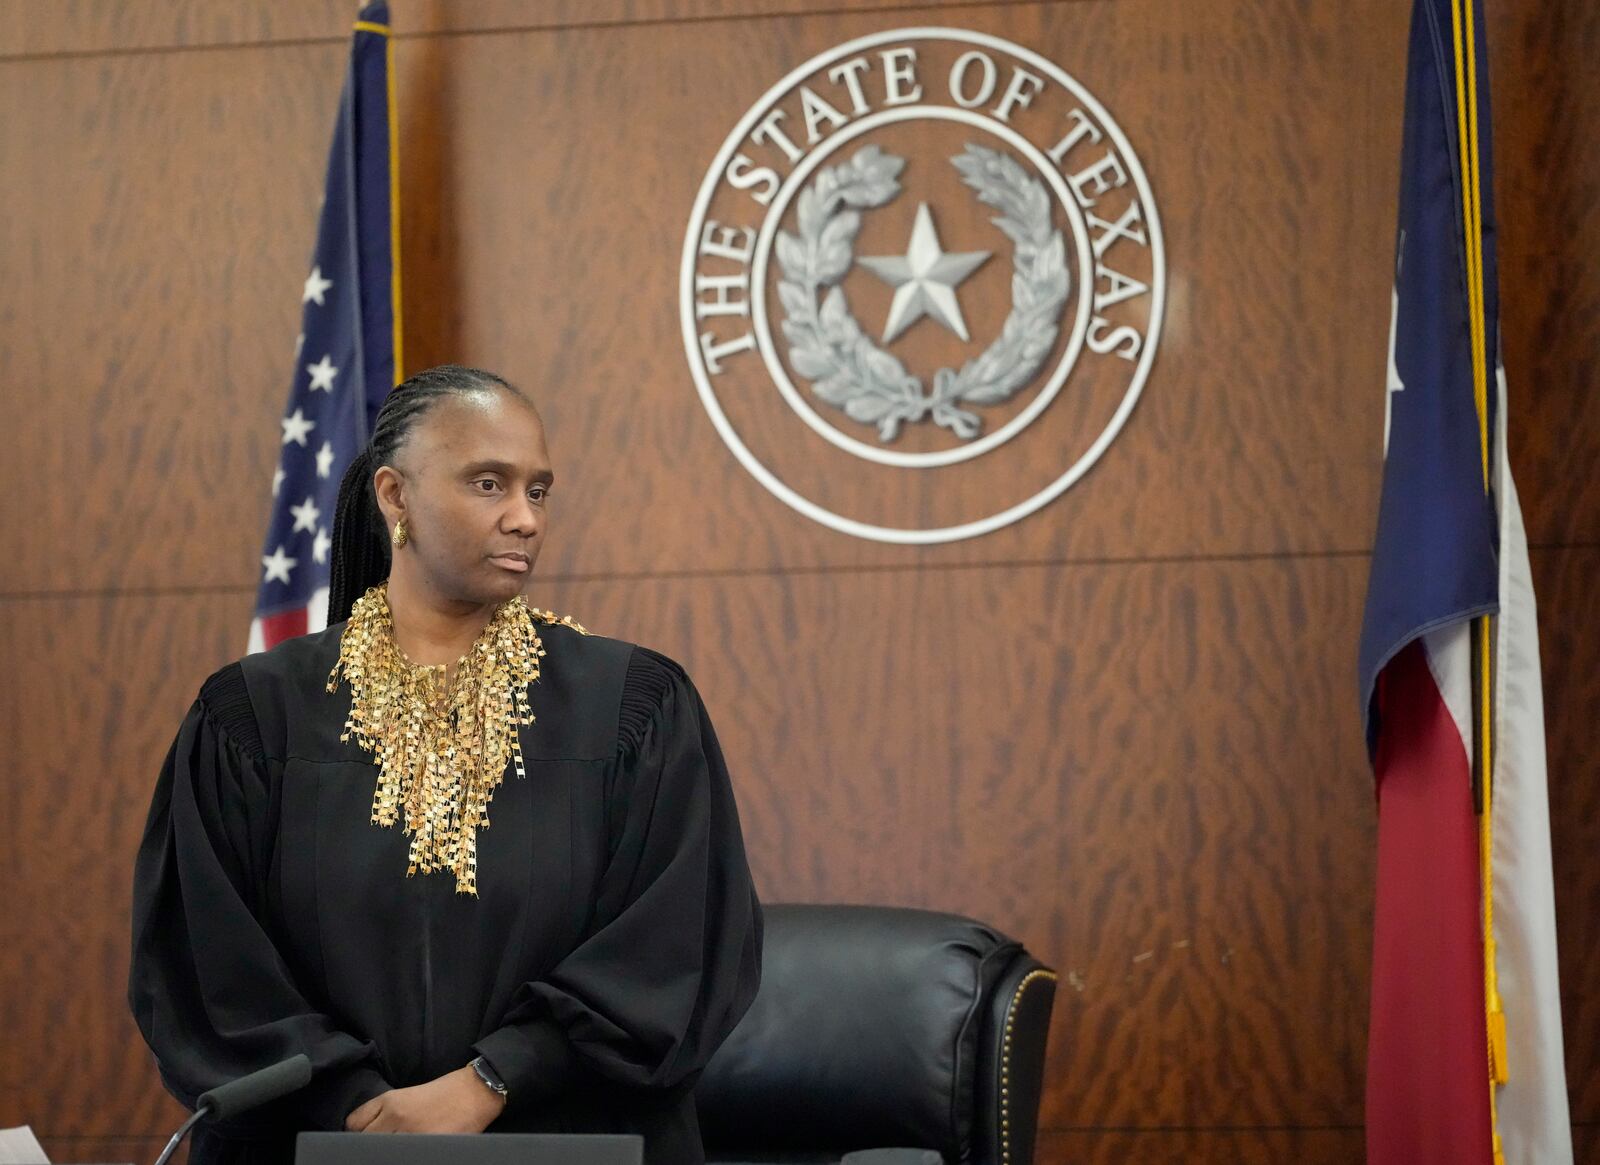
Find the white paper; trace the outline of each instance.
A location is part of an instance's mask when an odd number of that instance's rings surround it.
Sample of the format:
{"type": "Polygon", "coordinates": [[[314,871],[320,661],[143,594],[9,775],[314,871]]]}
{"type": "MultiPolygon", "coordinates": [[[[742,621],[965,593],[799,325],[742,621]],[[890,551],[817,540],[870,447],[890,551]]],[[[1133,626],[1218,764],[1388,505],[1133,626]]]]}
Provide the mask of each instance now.
{"type": "Polygon", "coordinates": [[[0,1130],[0,1165],[49,1165],[49,1159],[29,1126],[0,1130]]]}

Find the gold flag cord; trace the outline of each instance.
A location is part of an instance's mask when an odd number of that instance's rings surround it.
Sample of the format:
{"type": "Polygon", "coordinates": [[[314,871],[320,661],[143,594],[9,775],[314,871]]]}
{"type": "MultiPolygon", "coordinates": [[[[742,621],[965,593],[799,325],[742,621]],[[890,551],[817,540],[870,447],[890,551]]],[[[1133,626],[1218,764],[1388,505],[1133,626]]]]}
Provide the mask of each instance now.
{"type": "MultiPolygon", "coordinates": [[[[1480,463],[1485,493],[1491,489],[1489,450],[1488,383],[1481,192],[1478,142],[1476,33],[1473,0],[1451,0],[1463,218],[1474,395],[1480,441],[1480,463]]],[[[1492,673],[1493,617],[1485,615],[1476,620],[1479,724],[1477,755],[1482,803],[1479,818],[1480,881],[1481,885],[1485,1000],[1492,1148],[1495,1165],[1505,1165],[1498,1123],[1496,1088],[1508,1080],[1505,1017],[1499,993],[1493,919],[1493,696],[1492,673]]]]}

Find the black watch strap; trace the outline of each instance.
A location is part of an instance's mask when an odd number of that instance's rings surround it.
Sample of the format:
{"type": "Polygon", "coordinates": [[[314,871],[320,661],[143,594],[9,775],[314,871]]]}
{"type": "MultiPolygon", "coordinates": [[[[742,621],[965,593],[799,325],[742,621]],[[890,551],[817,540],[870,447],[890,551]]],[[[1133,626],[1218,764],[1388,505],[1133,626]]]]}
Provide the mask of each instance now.
{"type": "Polygon", "coordinates": [[[508,1098],[508,1088],[502,1079],[489,1063],[480,1055],[473,1060],[470,1065],[476,1074],[485,1085],[504,1099],[508,1098]]]}

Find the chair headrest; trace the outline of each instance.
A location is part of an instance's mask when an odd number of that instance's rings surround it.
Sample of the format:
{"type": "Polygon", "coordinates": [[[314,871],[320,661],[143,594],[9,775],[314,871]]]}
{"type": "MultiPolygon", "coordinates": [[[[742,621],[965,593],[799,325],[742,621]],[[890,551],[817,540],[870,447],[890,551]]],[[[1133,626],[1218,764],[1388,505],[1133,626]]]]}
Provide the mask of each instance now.
{"type": "Polygon", "coordinates": [[[982,1001],[1021,947],[986,925],[958,916],[902,908],[818,905],[766,906],[762,984],[751,1009],[714,1057],[695,1090],[707,1146],[830,1149],[883,1145],[933,1148],[951,1159],[965,1159],[972,1129],[982,1001]]]}

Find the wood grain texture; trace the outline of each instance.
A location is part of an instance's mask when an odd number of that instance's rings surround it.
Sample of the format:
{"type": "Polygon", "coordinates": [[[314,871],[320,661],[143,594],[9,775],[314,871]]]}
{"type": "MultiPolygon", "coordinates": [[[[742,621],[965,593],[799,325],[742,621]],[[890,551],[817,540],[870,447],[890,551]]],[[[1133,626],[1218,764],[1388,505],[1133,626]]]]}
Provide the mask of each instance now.
{"type": "Polygon", "coordinates": [[[1600,707],[1600,646],[1593,629],[1600,624],[1600,594],[1594,584],[1600,572],[1600,548],[1534,551],[1532,562],[1540,617],[1546,711],[1550,811],[1568,1089],[1572,1120],[1600,1124],[1600,986],[1593,971],[1600,959],[1600,851],[1600,786],[1593,777],[1596,748],[1596,709],[1600,707]]]}
{"type": "Polygon", "coordinates": [[[1600,1165],[1600,1127],[1592,1123],[1585,1125],[1575,1125],[1573,1131],[1574,1165],[1600,1165]]]}
{"type": "MultiPolygon", "coordinates": [[[[1128,428],[1089,477],[1037,517],[975,542],[909,552],[843,538],[781,507],[742,470],[711,430],[688,381],[675,314],[681,224],[720,136],[785,69],[834,43],[891,25],[883,16],[768,20],[730,25],[711,43],[697,27],[671,27],[515,35],[429,48],[429,70],[447,75],[454,120],[449,169],[460,213],[447,228],[457,242],[444,277],[458,296],[448,312],[406,305],[416,363],[457,355],[509,370],[541,399],[563,467],[557,519],[582,541],[557,540],[550,569],[573,574],[1225,553],[1361,548],[1371,533],[1382,400],[1345,390],[1363,378],[1361,351],[1382,353],[1388,246],[1364,256],[1345,241],[1391,234],[1398,83],[1378,66],[1386,50],[1395,68],[1404,31],[1386,8],[1359,22],[1328,14],[1327,24],[1239,5],[1225,13],[1151,6],[1061,5],[963,12],[963,23],[1046,51],[1103,97],[1127,129],[1157,188],[1176,279],[1157,368],[1128,428]],[[1372,156],[1339,168],[1352,117],[1371,133],[1372,156]],[[685,495],[719,498],[715,523],[702,522],[674,502],[685,495]],[[608,134],[604,150],[574,138],[572,110],[608,134]],[[471,111],[511,103],[525,116],[481,118],[471,111]],[[612,291],[646,310],[599,310],[612,291]],[[1255,54],[1256,44],[1294,44],[1283,57],[1255,54]],[[589,456],[588,450],[614,451],[628,468],[589,456]],[[1143,70],[1161,78],[1157,86],[1125,83],[1143,70]]],[[[832,486],[855,511],[899,515],[939,501],[936,485],[854,461],[832,486]]],[[[1032,451],[996,453],[970,489],[981,494],[1063,464],[1048,440],[1032,451]]],[[[431,261],[409,258],[431,224],[408,219],[406,251],[420,299],[433,284],[431,261]]],[[[406,69],[411,46],[400,46],[405,88],[421,85],[406,69]]],[[[836,464],[818,462],[823,488],[836,464]]],[[[791,417],[791,441],[810,439],[791,417]]]]}
{"type": "MultiPolygon", "coordinates": [[[[1134,2],[963,9],[963,23],[1044,50],[1101,95],[1127,129],[1158,191],[1174,278],[1165,335],[1153,377],[1125,432],[1086,480],[1034,518],[978,541],[914,551],[843,538],[777,504],[734,460],[713,431],[690,382],[675,319],[680,236],[703,171],[723,135],[773,80],[815,51],[904,19],[877,14],[424,39],[397,46],[402,107],[409,123],[402,184],[409,364],[461,358],[506,370],[542,400],[563,471],[551,570],[577,575],[1360,549],[1368,537],[1376,487],[1381,395],[1349,391],[1382,362],[1387,251],[1347,245],[1391,232],[1400,21],[1372,0],[1371,20],[1235,4],[1221,11],[1134,2]],[[1353,120],[1371,131],[1352,165],[1339,165],[1353,120]],[[714,521],[681,504],[683,497],[718,498],[714,521]]],[[[0,591],[252,583],[329,120],[337,94],[341,48],[317,45],[104,59],[18,61],[0,66],[0,99],[30,112],[0,127],[0,162],[13,214],[0,251],[14,275],[0,289],[0,375],[49,404],[20,418],[27,438],[0,470],[0,484],[30,520],[0,567],[0,591]],[[86,536],[63,543],[50,532],[77,522],[86,536]]],[[[985,458],[961,492],[973,504],[1065,467],[1046,439],[985,458]]],[[[944,491],[900,472],[891,486],[858,461],[838,486],[857,513],[936,507],[944,491]]]]}
{"type": "MultiPolygon", "coordinates": [[[[1040,1130],[1036,1165],[1193,1165],[1212,1162],[1223,1165],[1358,1165],[1365,1160],[1365,1134],[1362,1129],[1246,1129],[1040,1130]]],[[[1600,1165],[1600,1130],[1592,1126],[1573,1127],[1574,1165],[1600,1165]]]]}
{"type": "MultiPolygon", "coordinates": [[[[41,1144],[52,1162],[114,1162],[137,1163],[156,1160],[172,1133],[141,1137],[57,1137],[41,1138],[41,1144]]],[[[186,1140],[170,1159],[171,1165],[187,1165],[189,1158],[189,1146],[186,1140]]],[[[172,1131],[176,1131],[176,1122],[172,1131]]]]}
{"type": "Polygon", "coordinates": [[[0,378],[16,413],[10,430],[15,453],[0,460],[0,488],[7,498],[9,555],[0,570],[0,593],[254,584],[293,359],[300,293],[315,223],[343,56],[337,45],[254,52],[150,56],[117,61],[15,62],[0,66],[0,106],[29,111],[0,125],[0,185],[10,212],[0,220],[0,378]]]}
{"type": "Polygon", "coordinates": [[[1600,250],[1600,173],[1591,161],[1592,144],[1600,137],[1600,76],[1589,64],[1600,57],[1600,11],[1580,0],[1564,0],[1550,5],[1488,5],[1494,107],[1504,361],[1513,405],[1509,435],[1531,542],[1561,545],[1600,543],[1600,485],[1592,469],[1600,457],[1600,354],[1600,267],[1592,259],[1600,250]]]}
{"type": "MultiPolygon", "coordinates": [[[[114,5],[101,0],[0,0],[0,58],[42,54],[101,53],[241,46],[313,39],[342,40],[359,5],[358,0],[286,0],[268,5],[238,7],[221,0],[169,0],[157,5],[114,5]]],[[[833,11],[909,10],[970,7],[973,0],[470,0],[391,0],[391,17],[397,34],[403,37],[622,24],[710,21],[833,11]]],[[[1020,0],[989,0],[994,7],[1020,0]]]]}
{"type": "Polygon", "coordinates": [[[1193,1165],[1198,1162],[1213,1162],[1237,1165],[1359,1165],[1365,1157],[1364,1133],[1359,1128],[1300,1130],[1268,1129],[1222,1130],[1193,1129],[1041,1131],[1036,1165],[1193,1165]]]}
{"type": "MultiPolygon", "coordinates": [[[[760,890],[772,900],[865,900],[963,910],[1010,930],[1061,972],[1042,1119],[1041,1162],[1358,1162],[1371,905],[1372,804],[1354,709],[1354,654],[1376,496],[1406,5],[1183,5],[1168,0],[984,5],[848,0],[497,0],[468,5],[396,0],[408,364],[464,359],[504,370],[540,397],[561,476],[537,600],[684,659],[705,693],[731,757],[760,890]],[[1036,48],[1084,82],[1122,123],[1153,181],[1174,277],[1160,358],[1131,424],[1092,474],[1037,517],[976,542],[912,551],[844,539],[781,507],[739,468],[713,432],[689,381],[677,327],[681,235],[706,165],[739,116],[792,66],[853,36],[918,23],[954,23],[1036,48]]],[[[178,1118],[125,1011],[128,873],[156,767],[198,682],[242,643],[350,13],[348,0],[140,5],[0,0],[0,381],[14,410],[0,477],[6,554],[0,558],[0,654],[33,668],[0,689],[10,776],[0,784],[0,1125],[32,1121],[57,1158],[148,1159],[178,1118]],[[39,1057],[66,1040],[77,1057],[39,1057]]],[[[1526,0],[1491,6],[1504,331],[1515,465],[1534,542],[1577,547],[1538,550],[1564,1016],[1577,1161],[1600,1163],[1600,864],[1600,804],[1589,770],[1597,739],[1600,403],[1592,399],[1600,340],[1600,183],[1585,151],[1600,132],[1600,7],[1526,0]]],[[[818,460],[811,469],[845,506],[922,514],[947,499],[818,460]]],[[[1042,441],[988,458],[972,494],[1046,464],[1042,441]]],[[[940,227],[978,240],[982,220],[940,202],[940,227]]],[[[896,141],[937,160],[951,143],[931,129],[896,141]]],[[[993,288],[970,314],[994,325],[993,288]]],[[[880,250],[906,224],[882,220],[880,250]]]]}
{"type": "Polygon", "coordinates": [[[702,686],[737,776],[743,816],[761,891],[776,900],[878,901],[970,912],[1011,932],[1061,972],[1041,1125],[1342,1124],[1359,1123],[1371,896],[1372,797],[1349,686],[1366,564],[1357,558],[1294,562],[1019,568],[554,586],[539,598],[596,628],[653,642],[684,660],[702,686]]]}
{"type": "MultiPolygon", "coordinates": [[[[977,543],[912,553],[847,541],[784,509],[748,478],[716,439],[689,386],[671,314],[678,228],[706,159],[760,85],[812,51],[887,22],[882,15],[423,40],[400,46],[408,314],[414,363],[464,356],[504,366],[543,397],[560,445],[575,451],[561,505],[574,530],[552,568],[578,574],[761,566],[1269,552],[1363,546],[1376,494],[1377,396],[1347,391],[1367,378],[1361,353],[1381,350],[1385,251],[1345,245],[1391,232],[1400,17],[1316,23],[1247,9],[1172,20],[1162,7],[1125,5],[1114,24],[1093,4],[963,11],[965,21],[1047,51],[1103,96],[1134,137],[1166,217],[1175,283],[1161,359],[1131,426],[1091,477],[1033,520],[977,543]],[[717,530],[687,529],[660,500],[690,490],[727,499],[717,530]],[[586,454],[604,448],[645,469],[621,479],[586,454]],[[1284,45],[1283,60],[1242,63],[1253,43],[1284,45]],[[1219,110],[1208,96],[1242,87],[1247,98],[1219,110]],[[1163,85],[1130,87],[1121,78],[1144,67],[1163,85]],[[590,150],[592,125],[606,125],[613,148],[590,150]],[[1365,146],[1353,155],[1342,146],[1353,124],[1365,146]],[[1215,19],[1232,19],[1233,36],[1209,36],[1215,19]],[[630,310],[593,312],[620,295],[630,310]]],[[[9,277],[0,293],[0,377],[37,402],[0,480],[29,522],[0,570],[0,592],[250,582],[296,322],[294,295],[312,228],[342,49],[331,44],[103,61],[10,62],[0,72],[5,107],[28,111],[0,126],[0,155],[10,214],[0,236],[9,277]],[[47,531],[78,522],[86,536],[60,545],[47,531]],[[55,435],[77,430],[86,453],[55,435]]],[[[1600,34],[1570,9],[1562,19],[1506,19],[1497,36],[1506,346],[1514,396],[1513,439],[1535,543],[1594,540],[1596,504],[1588,500],[1594,341],[1600,278],[1582,258],[1600,238],[1600,197],[1587,167],[1561,163],[1600,116],[1600,94],[1573,54],[1600,34]]],[[[853,487],[859,513],[890,504],[869,471],[853,487]]]]}
{"type": "MultiPolygon", "coordinates": [[[[1321,1124],[1357,1121],[1370,901],[1371,802],[1348,687],[1363,570],[1359,559],[1307,562],[1008,568],[554,585],[536,597],[604,631],[652,643],[689,665],[711,708],[733,769],[757,885],[769,900],[874,901],[968,912],[1016,935],[1062,973],[1042,1124],[1321,1124]]],[[[30,907],[9,922],[6,949],[26,951],[6,972],[31,992],[7,995],[6,1103],[50,1136],[159,1132],[170,1114],[124,1006],[128,868],[157,764],[196,685],[237,643],[249,597],[55,600],[0,604],[15,655],[64,661],[45,683],[8,692],[6,722],[17,751],[8,874],[30,907]],[[59,1028],[93,1052],[43,1071],[23,1052],[59,1028]],[[101,758],[90,781],[61,739],[87,740],[101,758]],[[84,970],[70,980],[49,970],[69,963],[84,970]]]]}
{"type": "MultiPolygon", "coordinates": [[[[24,681],[0,684],[0,724],[10,757],[0,816],[0,873],[8,890],[0,924],[5,986],[0,1000],[0,1127],[31,1122],[40,1138],[171,1134],[183,1112],[162,1090],[126,1003],[132,865],[160,764],[203,678],[240,652],[253,596],[241,595],[96,598],[0,602],[0,644],[11,661],[40,661],[24,681]]],[[[113,1158],[74,1150],[99,1161],[113,1158]]]]}

